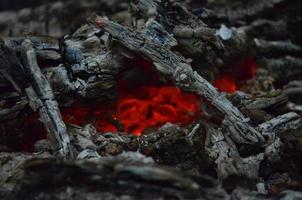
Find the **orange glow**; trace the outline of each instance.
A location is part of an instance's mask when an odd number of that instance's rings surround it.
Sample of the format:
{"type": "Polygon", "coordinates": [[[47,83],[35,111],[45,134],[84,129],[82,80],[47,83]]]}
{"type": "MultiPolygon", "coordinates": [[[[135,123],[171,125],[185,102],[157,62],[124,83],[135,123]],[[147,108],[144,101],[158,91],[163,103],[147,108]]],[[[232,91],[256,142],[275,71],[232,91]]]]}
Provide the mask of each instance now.
{"type": "Polygon", "coordinates": [[[187,125],[197,120],[201,115],[200,102],[200,98],[193,94],[183,92],[176,87],[168,84],[162,85],[158,84],[160,78],[154,69],[152,63],[140,57],[136,57],[128,63],[126,63],[126,68],[133,69],[135,68],[141,70],[136,72],[137,74],[134,79],[129,81],[129,77],[125,80],[121,74],[118,78],[118,97],[116,101],[105,105],[96,102],[84,103],[78,103],[70,108],[62,109],[63,120],[67,123],[82,125],[93,122],[99,132],[115,132],[119,131],[129,133],[136,135],[141,135],[145,129],[153,127],[159,127],[168,122],[181,125],[187,125]]]}
{"type": "Polygon", "coordinates": [[[115,108],[110,108],[98,105],[99,104],[77,105],[69,109],[63,109],[62,112],[63,118],[65,122],[80,125],[93,121],[94,120],[98,131],[103,132],[110,131],[115,132],[119,129],[113,124],[117,123],[120,124],[124,132],[131,133],[137,135],[141,135],[146,128],[153,127],[158,127],[168,122],[174,123],[175,124],[186,125],[191,123],[198,119],[201,115],[199,99],[198,97],[192,94],[182,92],[181,90],[174,86],[143,86],[143,87],[132,89],[131,91],[127,90],[121,91],[118,99],[115,108]]]}
{"type": "Polygon", "coordinates": [[[134,93],[121,97],[118,102],[118,106],[116,118],[124,125],[125,131],[139,135],[142,133],[145,128],[152,127],[157,127],[169,122],[176,124],[181,124],[183,125],[192,123],[195,120],[200,116],[199,101],[195,95],[181,92],[181,90],[175,87],[171,86],[149,86],[140,88],[134,93]]]}
{"type": "Polygon", "coordinates": [[[214,86],[220,91],[222,92],[233,93],[237,90],[237,85],[234,78],[231,76],[225,75],[218,79],[214,82],[214,86]]]}
{"type": "MultiPolygon", "coordinates": [[[[116,101],[108,103],[95,101],[89,102],[78,102],[67,108],[61,108],[61,112],[64,122],[82,126],[89,123],[93,123],[99,132],[115,132],[119,131],[129,133],[136,135],[141,135],[145,129],[153,127],[159,127],[168,122],[181,125],[187,125],[197,120],[202,116],[199,97],[193,94],[183,92],[175,86],[167,85],[158,85],[159,78],[156,72],[151,70],[153,66],[151,63],[142,58],[138,57],[127,63],[130,68],[136,67],[142,70],[138,73],[142,80],[150,85],[143,85],[140,83],[136,82],[131,86],[124,82],[122,78],[117,77],[118,83],[118,97],[116,101]],[[149,79],[145,79],[147,73],[149,79]]],[[[228,73],[222,73],[220,77],[214,82],[214,86],[220,91],[232,93],[239,89],[242,82],[255,77],[256,73],[257,65],[254,59],[249,58],[245,58],[237,67],[233,67],[228,73]]],[[[22,119],[18,126],[9,128],[9,130],[15,129],[23,133],[22,144],[13,144],[10,146],[17,150],[28,151],[32,151],[34,143],[40,139],[46,138],[46,134],[41,124],[38,120],[38,113],[35,113],[30,116],[22,119]]]]}
{"type": "Polygon", "coordinates": [[[240,89],[241,83],[247,80],[252,79],[256,76],[257,66],[255,59],[250,58],[246,58],[240,62],[239,66],[234,68],[229,72],[225,74],[223,74],[216,80],[215,80],[213,85],[220,91],[222,92],[233,93],[237,90],[240,89]]]}

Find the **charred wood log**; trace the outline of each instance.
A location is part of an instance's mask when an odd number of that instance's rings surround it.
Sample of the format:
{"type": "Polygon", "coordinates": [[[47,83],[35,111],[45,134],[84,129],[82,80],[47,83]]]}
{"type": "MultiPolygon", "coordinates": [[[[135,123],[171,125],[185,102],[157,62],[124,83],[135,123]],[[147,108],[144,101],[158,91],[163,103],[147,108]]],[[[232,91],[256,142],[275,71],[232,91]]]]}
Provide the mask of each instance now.
{"type": "Polygon", "coordinates": [[[24,40],[21,50],[23,65],[26,71],[31,86],[28,88],[26,88],[26,93],[29,99],[32,109],[39,112],[41,118],[48,133],[54,149],[59,155],[65,159],[71,157],[71,153],[70,139],[68,133],[67,133],[65,124],[62,119],[59,109],[57,101],[56,101],[52,90],[48,82],[42,73],[37,63],[35,51],[32,46],[30,40],[24,40]]]}
{"type": "Polygon", "coordinates": [[[107,198],[114,199],[122,198],[121,194],[132,199],[139,199],[143,198],[152,199],[160,198],[167,199],[180,199],[184,198],[197,199],[227,199],[229,198],[225,191],[218,186],[213,179],[207,176],[199,175],[195,175],[191,173],[178,170],[169,167],[154,165],[153,160],[138,153],[124,153],[115,157],[107,157],[97,161],[59,162],[52,159],[39,159],[29,160],[24,163],[23,168],[18,170],[25,172],[20,176],[15,178],[18,183],[14,188],[14,192],[10,194],[10,199],[18,199],[22,196],[30,199],[35,198],[41,195],[48,198],[57,199],[62,199],[66,198],[67,193],[75,195],[77,199],[86,199],[90,198],[101,199],[107,198]],[[59,192],[54,192],[63,187],[64,189],[59,192]],[[136,190],[140,187],[140,191],[136,190]],[[154,191],[161,191],[155,193],[154,191]]]}
{"type": "Polygon", "coordinates": [[[152,199],[188,199],[224,199],[238,200],[241,199],[261,199],[265,200],[284,199],[296,199],[301,197],[301,192],[293,191],[285,191],[275,197],[270,197],[265,194],[245,189],[238,187],[229,195],[222,189],[217,184],[213,179],[207,176],[194,174],[174,169],[164,166],[154,164],[153,160],[138,153],[127,153],[114,157],[106,157],[98,161],[84,161],[68,162],[56,161],[46,154],[42,155],[24,154],[6,153],[1,156],[0,159],[6,169],[11,168],[11,175],[1,176],[1,181],[6,180],[6,185],[1,185],[1,194],[4,198],[13,200],[21,197],[26,199],[39,198],[63,199],[67,199],[71,196],[75,199],[122,199],[126,198],[137,199],[145,198],[152,199]],[[141,191],[136,189],[141,187],[141,191]]]}

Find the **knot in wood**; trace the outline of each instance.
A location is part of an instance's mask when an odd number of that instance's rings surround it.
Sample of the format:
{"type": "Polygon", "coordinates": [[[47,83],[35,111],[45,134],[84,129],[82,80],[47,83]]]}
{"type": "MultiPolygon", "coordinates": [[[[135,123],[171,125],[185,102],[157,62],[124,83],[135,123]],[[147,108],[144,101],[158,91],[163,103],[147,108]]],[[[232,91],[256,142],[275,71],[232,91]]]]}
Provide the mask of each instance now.
{"type": "Polygon", "coordinates": [[[187,90],[192,90],[191,84],[192,85],[194,81],[193,72],[191,68],[191,67],[186,64],[182,64],[182,66],[177,68],[173,74],[176,85],[181,88],[187,90]]]}

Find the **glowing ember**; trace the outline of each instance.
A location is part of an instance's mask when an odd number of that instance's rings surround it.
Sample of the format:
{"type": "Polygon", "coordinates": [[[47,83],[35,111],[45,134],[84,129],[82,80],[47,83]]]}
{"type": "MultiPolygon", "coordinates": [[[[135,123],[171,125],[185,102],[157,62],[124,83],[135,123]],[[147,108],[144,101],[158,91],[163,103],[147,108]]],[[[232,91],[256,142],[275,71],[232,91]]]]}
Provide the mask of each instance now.
{"type": "Polygon", "coordinates": [[[71,109],[63,110],[63,117],[66,122],[82,125],[86,122],[90,122],[93,117],[96,121],[96,124],[98,131],[117,131],[118,123],[122,127],[123,131],[137,135],[140,135],[146,128],[153,127],[158,127],[168,122],[184,125],[194,122],[200,115],[200,110],[199,99],[195,95],[181,92],[178,88],[170,86],[144,86],[133,90],[120,92],[120,96],[117,102],[116,108],[110,111],[102,106],[90,105],[78,105],[71,109]]]}
{"type": "MultiPolygon", "coordinates": [[[[116,102],[109,103],[89,102],[77,103],[69,108],[61,108],[63,120],[67,123],[79,125],[81,126],[93,122],[99,132],[112,132],[121,131],[134,134],[139,136],[146,129],[150,127],[158,127],[168,122],[176,124],[185,125],[192,123],[201,117],[200,103],[199,99],[196,95],[182,92],[177,87],[169,86],[156,85],[158,78],[154,72],[150,71],[152,64],[142,58],[138,58],[127,64],[132,68],[137,67],[143,71],[140,72],[140,78],[143,78],[143,82],[150,82],[148,86],[137,83],[140,87],[132,87],[120,81],[118,92],[119,96],[116,102]],[[149,80],[145,79],[144,73],[149,75],[149,80]]],[[[218,90],[230,93],[234,92],[239,88],[241,83],[247,80],[255,77],[257,66],[254,59],[247,58],[242,61],[238,67],[234,67],[230,72],[223,74],[214,82],[214,86],[218,88],[218,90]]],[[[38,122],[38,116],[37,113],[25,119],[26,122],[20,124],[26,124],[22,129],[25,136],[21,149],[25,151],[29,151],[33,149],[33,144],[38,140],[46,137],[45,133],[42,128],[42,124],[38,122]]]]}
{"type": "Polygon", "coordinates": [[[198,98],[194,95],[186,93],[181,92],[178,88],[170,86],[166,86],[154,87],[150,86],[148,87],[143,87],[133,94],[120,98],[118,102],[118,112],[116,117],[124,126],[126,132],[131,132],[139,135],[145,128],[150,127],[157,127],[169,122],[176,124],[190,124],[200,116],[199,102],[198,98]]]}
{"type": "Polygon", "coordinates": [[[240,89],[241,82],[244,81],[254,78],[256,76],[257,64],[255,60],[251,58],[247,58],[240,62],[239,67],[237,67],[233,68],[233,71],[227,73],[222,75],[214,82],[214,86],[220,91],[230,93],[234,93],[239,87],[240,89]]]}
{"type": "Polygon", "coordinates": [[[237,85],[234,78],[233,77],[228,75],[225,75],[215,81],[214,84],[215,87],[220,91],[230,93],[234,93],[237,89],[237,85]]]}

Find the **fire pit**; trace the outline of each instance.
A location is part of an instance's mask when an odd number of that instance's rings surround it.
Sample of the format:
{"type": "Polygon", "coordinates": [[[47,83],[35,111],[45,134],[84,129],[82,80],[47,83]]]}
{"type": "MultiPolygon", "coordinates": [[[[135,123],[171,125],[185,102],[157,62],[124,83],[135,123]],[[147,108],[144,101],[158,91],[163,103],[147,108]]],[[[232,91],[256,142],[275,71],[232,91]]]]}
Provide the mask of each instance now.
{"type": "Polygon", "coordinates": [[[3,199],[206,199],[302,199],[301,149],[301,95],[302,53],[300,28],[302,3],[294,0],[265,1],[250,0],[218,1],[137,0],[129,1],[53,1],[38,3],[24,2],[13,8],[6,1],[0,11],[1,38],[0,45],[0,118],[1,122],[0,141],[1,184],[0,195],[3,199]],[[32,33],[22,36],[23,31],[32,33]]]}

